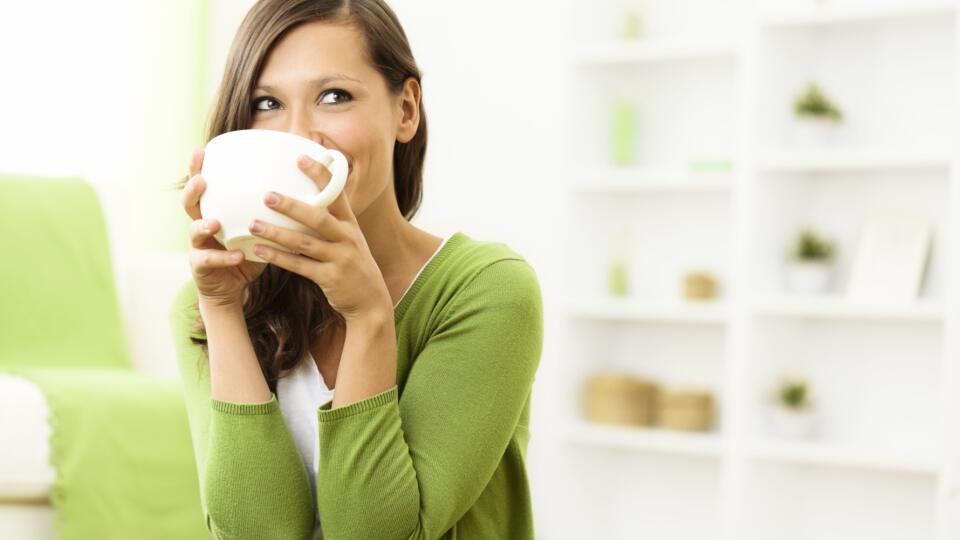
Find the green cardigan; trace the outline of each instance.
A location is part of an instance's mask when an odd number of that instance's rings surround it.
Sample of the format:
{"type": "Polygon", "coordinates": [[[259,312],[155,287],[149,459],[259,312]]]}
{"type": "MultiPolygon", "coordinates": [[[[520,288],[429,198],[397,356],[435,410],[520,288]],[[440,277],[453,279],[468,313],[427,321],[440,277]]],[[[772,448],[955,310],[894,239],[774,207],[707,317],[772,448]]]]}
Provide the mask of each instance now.
{"type": "Polygon", "coordinates": [[[542,350],[543,322],[541,293],[535,270],[519,255],[503,243],[479,241],[457,231],[427,264],[395,309],[397,345],[397,384],[384,392],[333,410],[328,402],[317,410],[320,456],[315,505],[306,471],[273,393],[268,403],[238,404],[212,399],[203,351],[190,340],[190,322],[198,316],[196,290],[191,280],[177,295],[171,314],[200,484],[201,504],[208,529],[219,539],[311,539],[319,522],[325,539],[534,539],[532,511],[525,461],[529,436],[530,392],[542,350]]]}

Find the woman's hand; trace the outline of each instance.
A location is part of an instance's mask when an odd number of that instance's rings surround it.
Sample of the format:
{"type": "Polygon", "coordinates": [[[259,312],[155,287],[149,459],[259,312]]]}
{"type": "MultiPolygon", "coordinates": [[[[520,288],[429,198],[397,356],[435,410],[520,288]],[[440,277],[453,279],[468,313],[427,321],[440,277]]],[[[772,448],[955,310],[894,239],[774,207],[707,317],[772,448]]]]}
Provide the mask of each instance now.
{"type": "MultiPolygon", "coordinates": [[[[323,290],[331,306],[348,321],[361,319],[369,315],[378,316],[392,312],[392,301],[381,272],[371,253],[351,207],[345,190],[327,207],[318,207],[282,194],[275,194],[276,202],[270,202],[270,194],[265,195],[264,202],[271,208],[308,227],[310,234],[254,220],[250,225],[250,231],[253,235],[273,241],[298,253],[286,253],[257,243],[253,251],[268,262],[312,280],[323,290]]],[[[297,165],[322,189],[328,184],[331,173],[322,165],[302,155],[297,165]]]]}
{"type": "Polygon", "coordinates": [[[182,204],[187,214],[194,220],[190,228],[191,248],[189,252],[189,260],[194,281],[198,290],[198,298],[209,305],[224,306],[242,306],[245,289],[265,268],[267,264],[245,260],[241,250],[227,251],[213,236],[221,225],[216,219],[202,219],[199,205],[200,197],[207,185],[200,174],[203,158],[203,149],[199,148],[194,151],[190,163],[190,179],[184,187],[181,196],[182,204]]]}

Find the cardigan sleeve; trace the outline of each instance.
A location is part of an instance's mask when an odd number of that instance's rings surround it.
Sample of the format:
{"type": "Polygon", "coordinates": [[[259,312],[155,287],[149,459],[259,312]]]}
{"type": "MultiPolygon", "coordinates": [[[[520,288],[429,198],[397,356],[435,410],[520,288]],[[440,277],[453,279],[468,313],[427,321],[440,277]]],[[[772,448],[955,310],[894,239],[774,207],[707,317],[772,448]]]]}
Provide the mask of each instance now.
{"type": "Polygon", "coordinates": [[[275,393],[267,403],[240,404],[212,399],[207,359],[199,345],[193,343],[189,337],[204,337],[203,333],[192,332],[192,324],[199,312],[196,303],[196,290],[191,280],[178,293],[170,313],[171,329],[175,342],[198,474],[201,505],[206,525],[213,537],[221,540],[284,539],[311,539],[314,529],[315,513],[309,479],[279,408],[275,393]]]}
{"type": "Polygon", "coordinates": [[[414,361],[401,398],[396,386],[366,399],[333,409],[328,401],[318,411],[321,456],[318,477],[318,507],[325,536],[330,539],[376,538],[381,539],[436,539],[450,529],[477,500],[495,472],[516,429],[531,388],[541,355],[543,326],[541,293],[534,269],[521,259],[503,259],[486,266],[455,294],[430,338],[414,361]]]}

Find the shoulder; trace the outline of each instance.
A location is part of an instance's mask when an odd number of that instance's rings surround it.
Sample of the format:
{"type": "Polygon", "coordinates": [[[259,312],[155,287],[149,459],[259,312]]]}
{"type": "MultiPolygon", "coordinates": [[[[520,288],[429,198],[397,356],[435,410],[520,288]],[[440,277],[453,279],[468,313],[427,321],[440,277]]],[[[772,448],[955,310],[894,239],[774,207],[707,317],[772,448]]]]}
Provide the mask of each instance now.
{"type": "Polygon", "coordinates": [[[504,303],[519,304],[531,310],[540,311],[542,299],[537,272],[524,256],[504,242],[477,240],[462,234],[462,241],[452,263],[458,268],[455,292],[452,303],[454,307],[463,308],[465,304],[479,303],[485,305],[504,303]]]}

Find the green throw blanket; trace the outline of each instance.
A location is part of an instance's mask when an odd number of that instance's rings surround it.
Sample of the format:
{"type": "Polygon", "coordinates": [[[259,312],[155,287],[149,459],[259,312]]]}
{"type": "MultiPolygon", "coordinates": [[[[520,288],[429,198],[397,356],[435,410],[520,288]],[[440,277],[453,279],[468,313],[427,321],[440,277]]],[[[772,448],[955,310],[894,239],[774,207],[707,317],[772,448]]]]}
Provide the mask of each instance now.
{"type": "Polygon", "coordinates": [[[6,370],[24,376],[39,386],[46,396],[51,408],[51,462],[57,474],[51,501],[55,508],[55,524],[61,540],[130,540],[210,539],[209,534],[203,524],[197,475],[180,380],[139,374],[131,370],[97,369],[10,368],[6,370]]]}
{"type": "Polygon", "coordinates": [[[180,379],[151,377],[135,372],[129,358],[113,277],[106,227],[96,192],[83,179],[20,176],[0,176],[0,226],[7,232],[0,243],[9,256],[0,271],[0,371],[15,372],[33,381],[44,392],[52,412],[51,464],[56,472],[53,500],[59,537],[64,540],[137,540],[208,539],[199,499],[199,485],[180,379]]]}

